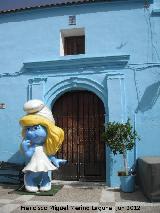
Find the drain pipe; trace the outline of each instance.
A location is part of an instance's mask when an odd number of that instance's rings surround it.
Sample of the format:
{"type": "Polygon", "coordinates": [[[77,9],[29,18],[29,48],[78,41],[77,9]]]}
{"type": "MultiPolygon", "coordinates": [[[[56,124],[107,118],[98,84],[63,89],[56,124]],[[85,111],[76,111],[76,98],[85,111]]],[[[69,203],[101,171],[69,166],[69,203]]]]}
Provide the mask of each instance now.
{"type": "MultiPolygon", "coordinates": [[[[135,142],[134,153],[134,163],[136,163],[137,155],[137,144],[135,142]]],[[[134,130],[136,130],[136,112],[134,112],[134,130]]]]}

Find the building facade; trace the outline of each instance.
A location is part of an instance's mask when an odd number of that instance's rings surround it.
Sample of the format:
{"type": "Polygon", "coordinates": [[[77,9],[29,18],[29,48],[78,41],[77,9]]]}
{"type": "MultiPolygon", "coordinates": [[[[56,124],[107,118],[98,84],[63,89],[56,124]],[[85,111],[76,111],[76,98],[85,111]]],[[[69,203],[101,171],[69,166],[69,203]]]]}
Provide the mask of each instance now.
{"type": "Polygon", "coordinates": [[[19,149],[19,145],[22,139],[19,123],[19,118],[24,115],[23,108],[24,102],[31,99],[42,99],[52,111],[57,124],[65,130],[65,141],[59,156],[68,160],[68,164],[56,174],[55,178],[71,180],[80,180],[105,181],[108,186],[119,186],[119,180],[116,173],[122,166],[122,156],[113,156],[102,141],[101,137],[105,124],[110,121],[117,121],[124,122],[129,118],[140,136],[141,140],[136,146],[133,151],[128,153],[129,167],[134,166],[138,157],[147,156],[159,156],[160,120],[160,16],[160,1],[129,0],[119,1],[114,0],[110,1],[92,2],[70,3],[12,11],[1,12],[0,17],[0,100],[1,104],[0,115],[0,161],[6,161],[19,163],[23,162],[19,149]]]}

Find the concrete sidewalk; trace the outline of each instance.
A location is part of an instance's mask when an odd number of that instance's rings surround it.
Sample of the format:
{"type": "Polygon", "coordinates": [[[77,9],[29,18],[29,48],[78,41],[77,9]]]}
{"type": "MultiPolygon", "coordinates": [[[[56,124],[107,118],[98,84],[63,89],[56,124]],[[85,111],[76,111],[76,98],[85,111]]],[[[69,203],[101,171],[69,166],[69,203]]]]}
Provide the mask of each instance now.
{"type": "Polygon", "coordinates": [[[18,187],[17,186],[9,185],[0,185],[0,213],[6,213],[13,212],[11,213],[36,212],[36,213],[43,212],[47,213],[49,212],[56,213],[54,212],[69,213],[98,213],[103,212],[107,213],[120,212],[124,212],[128,213],[132,212],[155,213],[160,213],[160,202],[156,203],[150,203],[143,195],[140,190],[137,189],[134,193],[123,193],[118,190],[120,189],[106,187],[104,183],[93,183],[75,182],[71,182],[53,181],[52,185],[53,184],[64,184],[61,190],[60,190],[53,196],[47,196],[25,195],[9,194],[7,193],[18,187]]]}

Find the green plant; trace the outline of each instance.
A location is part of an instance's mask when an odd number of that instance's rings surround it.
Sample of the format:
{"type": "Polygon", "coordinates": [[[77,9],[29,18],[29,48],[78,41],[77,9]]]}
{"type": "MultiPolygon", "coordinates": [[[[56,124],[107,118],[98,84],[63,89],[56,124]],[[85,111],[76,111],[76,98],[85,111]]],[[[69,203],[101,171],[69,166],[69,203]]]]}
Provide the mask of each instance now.
{"type": "Polygon", "coordinates": [[[123,155],[123,160],[124,164],[125,174],[128,175],[128,167],[127,154],[127,150],[132,150],[135,145],[136,140],[140,140],[140,139],[137,133],[133,128],[130,122],[130,119],[128,119],[126,123],[113,122],[109,122],[106,127],[105,130],[105,131],[102,136],[107,146],[110,147],[110,148],[114,155],[117,155],[118,153],[123,155]]]}

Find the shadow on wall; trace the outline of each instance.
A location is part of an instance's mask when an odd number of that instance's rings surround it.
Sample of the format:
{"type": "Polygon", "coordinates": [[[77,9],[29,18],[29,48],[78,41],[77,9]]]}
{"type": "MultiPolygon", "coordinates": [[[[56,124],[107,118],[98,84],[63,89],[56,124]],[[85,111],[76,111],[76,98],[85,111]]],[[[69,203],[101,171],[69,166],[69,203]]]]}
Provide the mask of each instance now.
{"type": "Polygon", "coordinates": [[[21,152],[19,151],[16,152],[16,153],[11,156],[8,160],[9,163],[14,163],[23,165],[24,163],[25,162],[21,152]]]}
{"type": "Polygon", "coordinates": [[[157,100],[160,95],[160,81],[157,82],[147,87],[140,101],[136,110],[136,112],[141,111],[139,112],[144,112],[150,109],[152,109],[152,108],[155,104],[157,100]]]}
{"type": "Polygon", "coordinates": [[[24,160],[20,152],[21,151],[17,151],[7,162],[1,161],[0,164],[0,183],[7,184],[19,184],[23,183],[23,177],[22,168],[23,170],[25,163],[24,165],[24,160]]]}

